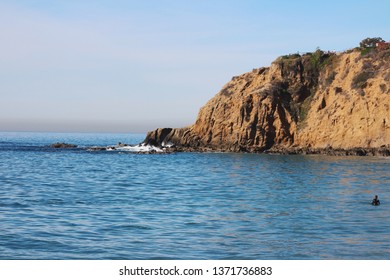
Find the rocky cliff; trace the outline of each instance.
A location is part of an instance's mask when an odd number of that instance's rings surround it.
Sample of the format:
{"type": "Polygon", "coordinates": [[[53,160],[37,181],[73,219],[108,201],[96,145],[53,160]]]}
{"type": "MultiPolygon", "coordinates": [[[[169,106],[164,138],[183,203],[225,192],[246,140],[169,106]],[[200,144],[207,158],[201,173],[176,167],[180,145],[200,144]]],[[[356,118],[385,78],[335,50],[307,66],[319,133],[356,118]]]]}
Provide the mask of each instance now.
{"type": "Polygon", "coordinates": [[[189,127],[176,129],[168,128],[156,130],[148,133],[145,142],[156,145],[174,145],[180,150],[209,150],[261,152],[306,153],[335,153],[340,152],[344,154],[379,154],[390,155],[390,49],[379,50],[375,49],[364,55],[361,50],[356,49],[338,54],[318,50],[313,53],[291,55],[279,57],[267,68],[263,67],[235,77],[223,87],[221,91],[201,108],[195,123],[189,127]]]}

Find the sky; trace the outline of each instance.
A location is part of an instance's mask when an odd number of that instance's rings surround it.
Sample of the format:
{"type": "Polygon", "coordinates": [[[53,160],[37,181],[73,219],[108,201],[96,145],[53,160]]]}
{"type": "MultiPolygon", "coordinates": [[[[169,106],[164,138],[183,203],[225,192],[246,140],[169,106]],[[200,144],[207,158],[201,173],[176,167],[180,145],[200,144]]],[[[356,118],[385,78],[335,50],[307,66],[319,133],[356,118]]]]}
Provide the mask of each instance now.
{"type": "Polygon", "coordinates": [[[361,40],[368,37],[382,37],[385,41],[390,41],[390,0],[323,1],[201,0],[196,1],[180,0],[141,1],[123,0],[65,0],[61,1],[37,0],[0,0],[0,131],[110,132],[143,133],[158,127],[182,127],[194,123],[199,109],[223,87],[232,77],[268,65],[280,55],[292,53],[313,51],[318,47],[324,50],[342,51],[358,46],[361,40]]]}

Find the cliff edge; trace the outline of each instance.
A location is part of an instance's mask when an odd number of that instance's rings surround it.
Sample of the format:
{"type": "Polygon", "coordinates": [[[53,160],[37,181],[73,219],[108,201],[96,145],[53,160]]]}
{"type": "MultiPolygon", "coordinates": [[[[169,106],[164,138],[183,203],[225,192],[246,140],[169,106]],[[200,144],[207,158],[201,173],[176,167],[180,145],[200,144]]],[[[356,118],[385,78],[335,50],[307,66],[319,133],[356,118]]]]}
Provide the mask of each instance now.
{"type": "Polygon", "coordinates": [[[273,152],[284,153],[371,154],[390,155],[390,48],[375,48],[364,54],[361,49],[350,50],[339,54],[317,50],[312,53],[287,55],[277,58],[269,67],[265,67],[234,77],[210,100],[200,109],[196,122],[192,126],[176,129],[168,128],[158,129],[148,133],[144,142],[159,146],[175,146],[177,150],[190,151],[206,151],[211,150],[241,152],[273,152]]]}

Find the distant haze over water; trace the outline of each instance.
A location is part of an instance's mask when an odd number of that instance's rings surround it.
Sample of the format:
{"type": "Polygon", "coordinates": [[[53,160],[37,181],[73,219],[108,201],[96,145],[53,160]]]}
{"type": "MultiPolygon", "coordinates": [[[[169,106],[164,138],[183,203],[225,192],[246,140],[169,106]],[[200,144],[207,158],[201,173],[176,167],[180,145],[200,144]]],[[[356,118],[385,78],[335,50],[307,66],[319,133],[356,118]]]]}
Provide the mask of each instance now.
{"type": "Polygon", "coordinates": [[[145,133],[155,129],[158,127],[183,127],[189,125],[189,122],[181,121],[168,121],[164,123],[157,121],[107,121],[103,120],[101,121],[97,120],[93,121],[61,121],[39,120],[32,121],[18,120],[0,120],[0,131],[41,132],[80,132],[115,133],[145,133]]]}

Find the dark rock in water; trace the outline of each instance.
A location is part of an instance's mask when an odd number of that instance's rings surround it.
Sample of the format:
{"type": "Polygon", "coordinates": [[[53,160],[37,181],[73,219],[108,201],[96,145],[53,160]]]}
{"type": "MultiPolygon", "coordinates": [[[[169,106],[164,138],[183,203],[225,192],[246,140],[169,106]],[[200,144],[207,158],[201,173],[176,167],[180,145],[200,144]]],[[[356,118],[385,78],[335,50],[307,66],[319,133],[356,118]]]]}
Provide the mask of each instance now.
{"type": "Polygon", "coordinates": [[[89,151],[109,151],[116,150],[116,148],[114,147],[108,147],[96,146],[94,147],[90,147],[86,150],[89,151]]]}
{"type": "Polygon", "coordinates": [[[49,146],[52,148],[77,148],[77,145],[60,142],[56,142],[58,143],[54,143],[49,146]]]}
{"type": "Polygon", "coordinates": [[[158,129],[152,132],[148,133],[148,134],[144,142],[147,145],[149,145],[157,147],[161,147],[163,142],[164,142],[164,139],[170,139],[172,135],[171,136],[171,132],[174,130],[171,128],[161,128],[163,129],[158,129]]]}

